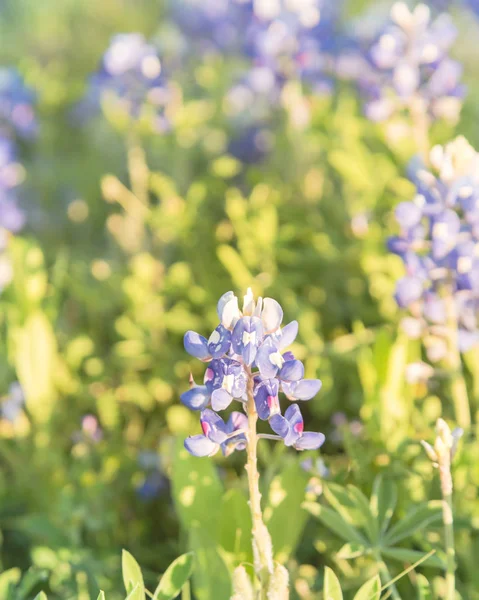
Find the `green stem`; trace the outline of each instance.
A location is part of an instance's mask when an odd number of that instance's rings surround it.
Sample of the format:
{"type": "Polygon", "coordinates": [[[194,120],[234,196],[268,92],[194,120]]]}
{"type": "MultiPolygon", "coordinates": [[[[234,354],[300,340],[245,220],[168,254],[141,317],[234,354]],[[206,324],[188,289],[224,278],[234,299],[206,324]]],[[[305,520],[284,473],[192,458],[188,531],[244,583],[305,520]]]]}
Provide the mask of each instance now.
{"type": "Polygon", "coordinates": [[[246,407],[248,420],[247,445],[247,463],[245,467],[248,477],[249,499],[252,521],[252,530],[254,561],[255,571],[261,586],[260,596],[261,600],[266,599],[270,581],[274,568],[271,538],[263,520],[261,505],[261,494],[259,488],[259,474],[257,466],[257,446],[258,438],[256,429],[258,417],[254,400],[253,391],[254,381],[251,372],[249,370],[247,393],[248,399],[246,407]]]}
{"type": "Polygon", "coordinates": [[[447,361],[451,374],[451,394],[454,406],[456,418],[458,425],[464,429],[468,429],[471,424],[471,418],[469,401],[467,388],[462,369],[462,362],[458,345],[458,322],[454,299],[451,294],[447,294],[445,298],[447,314],[447,325],[449,340],[449,346],[448,350],[447,361]]]}

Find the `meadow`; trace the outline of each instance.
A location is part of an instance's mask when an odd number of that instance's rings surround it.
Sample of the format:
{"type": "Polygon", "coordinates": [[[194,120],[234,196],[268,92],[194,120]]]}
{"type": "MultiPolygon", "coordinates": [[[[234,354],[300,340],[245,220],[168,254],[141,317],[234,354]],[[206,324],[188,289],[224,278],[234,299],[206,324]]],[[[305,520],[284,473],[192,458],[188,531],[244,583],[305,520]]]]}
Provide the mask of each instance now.
{"type": "Polygon", "coordinates": [[[430,0],[427,4],[363,0],[0,0],[0,600],[435,600],[479,600],[479,427],[479,104],[478,0],[430,0]]]}

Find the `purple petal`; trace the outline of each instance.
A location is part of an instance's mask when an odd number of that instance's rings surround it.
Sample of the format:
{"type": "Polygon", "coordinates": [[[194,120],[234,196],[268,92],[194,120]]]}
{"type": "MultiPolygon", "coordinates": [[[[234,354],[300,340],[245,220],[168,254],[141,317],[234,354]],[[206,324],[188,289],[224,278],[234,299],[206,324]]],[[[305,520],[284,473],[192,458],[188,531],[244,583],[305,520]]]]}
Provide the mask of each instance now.
{"type": "Polygon", "coordinates": [[[183,394],[181,394],[180,399],[183,404],[189,408],[193,410],[203,410],[208,405],[209,401],[209,395],[207,391],[206,386],[195,386],[183,394]]]}
{"type": "Polygon", "coordinates": [[[279,344],[278,346],[281,351],[293,343],[298,333],[298,322],[294,320],[288,324],[279,332],[278,331],[279,337],[279,344]]]}
{"type": "Polygon", "coordinates": [[[195,332],[191,331],[186,331],[184,338],[184,346],[186,351],[191,355],[203,361],[207,361],[211,358],[208,349],[208,344],[207,339],[195,332]]]}
{"type": "Polygon", "coordinates": [[[200,422],[204,435],[206,436],[212,441],[218,444],[224,442],[227,437],[226,426],[222,418],[211,409],[206,409],[201,413],[200,422]]]}
{"type": "Polygon", "coordinates": [[[283,315],[283,311],[281,307],[277,301],[273,299],[269,298],[263,298],[263,308],[261,314],[261,318],[264,328],[265,333],[267,334],[275,332],[279,327],[282,321],[283,315]]]}
{"type": "Polygon", "coordinates": [[[275,433],[283,438],[287,436],[290,430],[290,426],[287,420],[280,414],[275,414],[269,419],[269,423],[272,429],[275,433]]]}
{"type": "Polygon", "coordinates": [[[282,389],[286,396],[291,400],[299,400],[306,401],[311,399],[318,393],[322,386],[322,382],[317,379],[305,379],[297,382],[290,382],[292,383],[284,382],[282,384],[282,389]]]}
{"type": "Polygon", "coordinates": [[[263,378],[269,379],[275,377],[282,366],[284,362],[284,360],[279,350],[268,341],[262,344],[257,353],[256,358],[256,364],[263,378]]]}
{"type": "Polygon", "coordinates": [[[233,331],[232,340],[232,346],[235,353],[241,355],[246,365],[250,366],[254,362],[258,348],[263,338],[263,328],[260,319],[256,317],[242,317],[236,324],[233,331]]]}
{"type": "Polygon", "coordinates": [[[247,429],[248,425],[248,420],[247,416],[243,413],[234,410],[231,414],[226,425],[226,429],[228,433],[232,433],[234,431],[242,429],[247,429]]]}
{"type": "Polygon", "coordinates": [[[279,376],[281,380],[288,381],[297,381],[301,379],[304,375],[304,367],[301,361],[297,360],[290,360],[286,361],[280,371],[279,376]]]}
{"type": "Polygon", "coordinates": [[[263,420],[268,420],[272,415],[280,413],[278,394],[279,385],[277,379],[266,379],[264,380],[260,380],[255,384],[254,393],[255,403],[259,418],[263,420]]]}
{"type": "Polygon", "coordinates": [[[321,433],[311,432],[304,432],[298,440],[294,444],[294,448],[298,450],[315,450],[319,448],[323,444],[325,440],[325,436],[321,433]]]}
{"type": "Polygon", "coordinates": [[[226,354],[229,351],[231,343],[231,332],[220,324],[213,332],[208,340],[208,350],[211,355],[214,359],[220,358],[226,354]]]}
{"type": "Polygon", "coordinates": [[[236,450],[244,450],[247,444],[246,441],[246,437],[242,434],[237,435],[239,436],[235,436],[225,441],[221,446],[222,451],[224,456],[228,456],[236,450]]]}
{"type": "Polygon", "coordinates": [[[200,434],[186,438],[184,444],[187,451],[194,456],[199,457],[211,456],[215,454],[219,449],[219,445],[215,443],[210,440],[205,436],[200,434]]]}
{"type": "Polygon", "coordinates": [[[233,399],[230,393],[226,389],[220,388],[215,390],[214,390],[211,396],[211,405],[213,410],[217,411],[226,409],[231,403],[233,399]]]}

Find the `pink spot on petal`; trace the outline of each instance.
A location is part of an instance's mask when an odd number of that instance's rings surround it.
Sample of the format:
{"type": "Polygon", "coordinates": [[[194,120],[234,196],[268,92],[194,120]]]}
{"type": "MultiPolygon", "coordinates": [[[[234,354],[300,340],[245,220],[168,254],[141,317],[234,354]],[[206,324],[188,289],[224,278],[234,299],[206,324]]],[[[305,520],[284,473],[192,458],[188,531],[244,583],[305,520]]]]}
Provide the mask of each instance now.
{"type": "Polygon", "coordinates": [[[304,429],[304,423],[302,422],[300,422],[295,424],[294,429],[297,433],[302,433],[304,429]]]}
{"type": "Polygon", "coordinates": [[[206,421],[202,421],[201,424],[202,429],[205,436],[208,436],[209,429],[209,425],[206,421]]]}
{"type": "Polygon", "coordinates": [[[270,408],[276,404],[277,398],[278,397],[274,396],[268,395],[267,398],[267,403],[269,408],[270,408]]]}
{"type": "Polygon", "coordinates": [[[211,368],[207,368],[206,372],[205,373],[205,381],[210,381],[214,379],[214,372],[211,368]]]}

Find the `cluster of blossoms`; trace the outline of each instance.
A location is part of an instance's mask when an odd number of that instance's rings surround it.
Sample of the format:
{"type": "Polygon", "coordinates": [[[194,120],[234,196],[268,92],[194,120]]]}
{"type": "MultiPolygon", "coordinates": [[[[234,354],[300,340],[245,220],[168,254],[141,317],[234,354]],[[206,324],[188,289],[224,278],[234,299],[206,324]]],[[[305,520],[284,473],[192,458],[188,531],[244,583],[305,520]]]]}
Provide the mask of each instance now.
{"type": "Polygon", "coordinates": [[[420,3],[411,11],[404,2],[396,2],[391,9],[391,20],[381,32],[367,53],[367,63],[363,65],[358,78],[359,87],[366,98],[365,111],[369,119],[376,121],[385,121],[407,109],[412,113],[421,113],[432,119],[443,118],[454,123],[458,118],[465,90],[461,84],[462,66],[449,57],[449,51],[457,36],[457,32],[449,15],[441,14],[432,21],[429,6],[420,3]]]}
{"type": "Polygon", "coordinates": [[[161,62],[155,47],[147,42],[142,34],[136,33],[116,34],[112,39],[108,48],[103,56],[99,70],[91,77],[89,93],[86,104],[98,105],[102,101],[113,103],[116,108],[127,114],[132,118],[137,119],[146,112],[153,117],[153,124],[156,131],[163,131],[169,127],[165,112],[170,100],[171,93],[164,75],[161,62]]]}
{"type": "Polygon", "coordinates": [[[320,380],[304,378],[304,365],[290,352],[283,352],[295,339],[299,326],[295,320],[281,329],[283,313],[281,306],[271,298],[260,298],[255,302],[251,289],[247,290],[242,311],[240,311],[237,297],[229,291],[220,298],[217,309],[220,323],[208,339],[192,331],[185,333],[184,344],[188,353],[208,364],[204,379],[204,385],[196,385],[192,380],[190,390],[181,395],[181,400],[188,408],[201,411],[200,420],[203,434],[186,438],[185,446],[190,453],[196,456],[209,456],[221,449],[225,455],[245,448],[247,443],[248,420],[244,412],[232,412],[227,423],[216,413],[229,407],[233,400],[239,401],[245,410],[249,399],[254,399],[255,409],[260,420],[268,421],[272,429],[285,444],[300,450],[319,448],[325,439],[323,433],[303,432],[303,419],[298,404],[291,404],[282,416],[278,396],[280,389],[290,401],[308,400],[315,396],[321,386],[320,380]]]}
{"type": "MultiPolygon", "coordinates": [[[[431,151],[430,160],[433,171],[420,167],[412,174],[418,193],[412,201],[399,203],[395,213],[400,229],[399,235],[388,239],[389,250],[403,258],[407,276],[397,282],[396,299],[400,307],[408,308],[413,318],[407,319],[407,329],[413,335],[422,335],[427,330],[437,340],[452,318],[457,322],[459,348],[463,352],[479,341],[478,313],[479,305],[479,155],[469,144],[463,136],[444,146],[435,146],[431,151]]],[[[432,345],[435,349],[436,359],[442,358],[445,344],[432,345]]]]}

